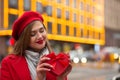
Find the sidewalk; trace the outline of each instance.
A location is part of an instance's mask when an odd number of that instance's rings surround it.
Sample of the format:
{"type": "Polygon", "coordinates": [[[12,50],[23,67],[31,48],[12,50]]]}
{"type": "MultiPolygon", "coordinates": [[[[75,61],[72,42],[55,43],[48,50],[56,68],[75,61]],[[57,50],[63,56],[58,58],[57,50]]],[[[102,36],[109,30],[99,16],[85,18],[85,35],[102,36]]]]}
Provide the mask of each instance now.
{"type": "Polygon", "coordinates": [[[118,69],[119,65],[116,63],[111,63],[99,62],[89,62],[87,63],[77,63],[79,64],[72,63],[73,66],[80,67],[78,66],[85,67],[96,68],[100,69],[103,68],[108,69],[109,68],[113,68],[118,69]]]}

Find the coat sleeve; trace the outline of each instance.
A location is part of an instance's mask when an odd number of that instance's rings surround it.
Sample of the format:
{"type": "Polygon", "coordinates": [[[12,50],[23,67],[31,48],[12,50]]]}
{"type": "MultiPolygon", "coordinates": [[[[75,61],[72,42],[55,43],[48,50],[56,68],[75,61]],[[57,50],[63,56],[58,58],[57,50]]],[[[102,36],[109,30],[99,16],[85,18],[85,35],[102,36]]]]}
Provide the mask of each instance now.
{"type": "Polygon", "coordinates": [[[0,80],[12,80],[10,72],[8,65],[9,65],[7,60],[5,59],[3,59],[1,63],[1,69],[0,67],[1,74],[0,72],[1,76],[0,75],[1,79],[0,80]]]}

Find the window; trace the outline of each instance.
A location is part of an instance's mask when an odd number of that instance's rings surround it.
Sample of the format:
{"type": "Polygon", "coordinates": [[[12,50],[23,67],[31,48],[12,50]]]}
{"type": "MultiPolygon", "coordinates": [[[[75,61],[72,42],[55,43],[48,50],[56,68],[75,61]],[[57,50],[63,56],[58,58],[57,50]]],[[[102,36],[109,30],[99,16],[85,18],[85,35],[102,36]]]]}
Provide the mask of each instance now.
{"type": "Polygon", "coordinates": [[[101,35],[99,31],[98,37],[99,41],[101,39],[101,35]]]}
{"type": "Polygon", "coordinates": [[[24,0],[24,9],[25,11],[29,11],[30,10],[31,2],[30,1],[32,0],[24,0]]]}
{"type": "Polygon", "coordinates": [[[52,7],[50,6],[46,6],[46,12],[48,16],[52,16],[52,7]]]}
{"type": "Polygon", "coordinates": [[[89,39],[90,35],[90,30],[87,30],[87,36],[89,39]]]}
{"type": "Polygon", "coordinates": [[[69,20],[69,11],[66,11],[65,15],[66,13],[66,20],[69,20]]]}
{"type": "Polygon", "coordinates": [[[61,0],[57,0],[57,3],[61,3],[61,0]]]}
{"type": "Polygon", "coordinates": [[[66,0],[66,5],[69,6],[69,0],[66,0]]]}
{"type": "Polygon", "coordinates": [[[83,37],[83,29],[82,28],[80,29],[81,37],[83,37]]]}
{"type": "Polygon", "coordinates": [[[48,28],[48,33],[50,33],[51,35],[52,31],[52,22],[47,22],[48,28]]]}
{"type": "Polygon", "coordinates": [[[83,10],[84,8],[83,2],[80,2],[80,10],[83,10]]]}
{"type": "Polygon", "coordinates": [[[87,18],[87,25],[90,25],[90,18],[87,18]]]}
{"type": "Polygon", "coordinates": [[[69,26],[67,24],[66,29],[66,35],[69,35],[69,26]]]}
{"type": "Polygon", "coordinates": [[[95,14],[95,7],[93,5],[92,9],[92,13],[95,14]]]}
{"type": "Polygon", "coordinates": [[[90,7],[88,3],[86,6],[86,11],[89,12],[90,11],[90,7]]]}
{"type": "Polygon", "coordinates": [[[73,21],[76,22],[76,13],[74,13],[73,16],[73,21]]]}
{"type": "Polygon", "coordinates": [[[61,9],[57,8],[57,18],[61,18],[61,9]]]}
{"type": "Polygon", "coordinates": [[[18,16],[17,15],[9,14],[9,22],[8,20],[9,24],[9,29],[13,28],[12,27],[13,22],[17,19],[18,16]]]}
{"type": "Polygon", "coordinates": [[[18,0],[8,0],[9,2],[9,8],[13,8],[18,9],[18,0]]]}
{"type": "Polygon", "coordinates": [[[76,36],[76,27],[74,27],[74,36],[76,36]]]}
{"type": "Polygon", "coordinates": [[[95,34],[96,34],[94,30],[93,32],[93,37],[95,40],[95,34]]]}
{"type": "Polygon", "coordinates": [[[80,17],[80,23],[83,23],[84,22],[83,18],[84,19],[82,15],[80,17]]]}
{"type": "Polygon", "coordinates": [[[57,30],[58,34],[61,34],[61,24],[57,24],[57,30]]]}
{"type": "Polygon", "coordinates": [[[73,7],[76,8],[76,0],[74,0],[73,3],[73,7]]]}
{"type": "Polygon", "coordinates": [[[95,22],[93,18],[91,23],[93,27],[94,25],[95,27],[95,22]]]}
{"type": "Polygon", "coordinates": [[[43,7],[41,3],[37,2],[36,5],[37,11],[41,13],[43,13],[43,7]]]}

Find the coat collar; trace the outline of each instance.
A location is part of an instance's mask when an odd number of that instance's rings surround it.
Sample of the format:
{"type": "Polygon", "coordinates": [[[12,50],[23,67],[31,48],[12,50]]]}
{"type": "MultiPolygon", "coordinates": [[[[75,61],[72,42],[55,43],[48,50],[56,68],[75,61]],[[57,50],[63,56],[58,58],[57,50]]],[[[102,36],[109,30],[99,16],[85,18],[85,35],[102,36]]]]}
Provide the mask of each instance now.
{"type": "Polygon", "coordinates": [[[30,72],[25,58],[24,56],[19,56],[13,55],[12,58],[13,59],[12,62],[13,70],[15,70],[15,72],[18,76],[18,77],[23,79],[26,80],[31,80],[30,72]]]}

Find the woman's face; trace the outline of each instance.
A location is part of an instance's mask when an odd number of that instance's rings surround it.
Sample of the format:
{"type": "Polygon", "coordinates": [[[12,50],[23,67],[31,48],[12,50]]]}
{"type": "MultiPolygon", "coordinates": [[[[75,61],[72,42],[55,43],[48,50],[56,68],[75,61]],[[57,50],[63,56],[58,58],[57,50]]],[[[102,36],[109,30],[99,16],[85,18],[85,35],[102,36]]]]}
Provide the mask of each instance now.
{"type": "Polygon", "coordinates": [[[46,42],[47,38],[47,34],[45,29],[43,25],[40,21],[35,21],[35,23],[32,27],[30,41],[30,47],[36,51],[40,51],[41,49],[45,47],[46,42]]]}

